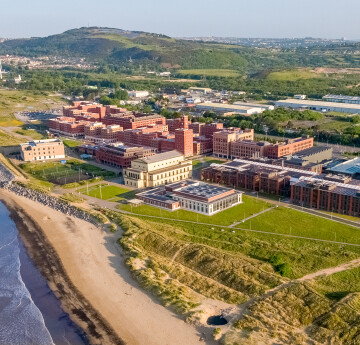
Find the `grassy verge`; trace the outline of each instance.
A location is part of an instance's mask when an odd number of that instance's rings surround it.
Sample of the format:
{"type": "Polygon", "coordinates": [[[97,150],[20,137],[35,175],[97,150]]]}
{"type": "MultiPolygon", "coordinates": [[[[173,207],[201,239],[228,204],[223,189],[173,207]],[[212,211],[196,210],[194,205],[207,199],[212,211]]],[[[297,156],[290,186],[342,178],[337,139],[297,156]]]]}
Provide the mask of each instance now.
{"type": "Polygon", "coordinates": [[[270,232],[307,237],[331,241],[345,242],[347,243],[360,244],[360,230],[356,228],[343,224],[295,210],[283,207],[279,207],[256,217],[240,225],[241,228],[270,232]]]}
{"type": "Polygon", "coordinates": [[[184,210],[171,211],[163,210],[152,206],[146,205],[136,206],[136,207],[129,205],[123,205],[119,206],[121,210],[135,213],[141,215],[146,215],[174,219],[184,220],[202,223],[225,225],[230,225],[235,222],[239,222],[248,217],[272,206],[272,205],[261,200],[243,195],[243,204],[238,205],[226,210],[211,216],[207,216],[184,210]]]}

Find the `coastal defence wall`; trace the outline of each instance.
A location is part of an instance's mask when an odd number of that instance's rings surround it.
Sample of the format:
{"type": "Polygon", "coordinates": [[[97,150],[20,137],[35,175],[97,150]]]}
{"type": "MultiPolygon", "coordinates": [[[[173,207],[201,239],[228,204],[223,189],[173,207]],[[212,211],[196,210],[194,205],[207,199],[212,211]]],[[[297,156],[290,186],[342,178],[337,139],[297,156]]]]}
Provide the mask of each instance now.
{"type": "Polygon", "coordinates": [[[79,219],[84,220],[97,226],[97,221],[92,215],[85,211],[79,208],[70,205],[66,202],[42,192],[31,189],[14,182],[15,178],[13,174],[0,162],[0,188],[2,188],[12,192],[20,196],[22,196],[37,202],[45,206],[51,207],[51,208],[60,212],[66,215],[75,217],[79,219]]]}

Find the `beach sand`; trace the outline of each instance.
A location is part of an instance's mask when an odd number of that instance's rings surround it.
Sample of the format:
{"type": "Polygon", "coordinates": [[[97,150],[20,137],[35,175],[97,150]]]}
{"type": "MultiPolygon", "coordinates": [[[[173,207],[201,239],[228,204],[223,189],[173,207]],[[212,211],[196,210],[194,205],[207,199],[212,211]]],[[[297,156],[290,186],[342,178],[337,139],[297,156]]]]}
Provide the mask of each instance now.
{"type": "Polygon", "coordinates": [[[116,241],[120,235],[107,233],[99,228],[84,221],[70,217],[25,198],[6,191],[0,190],[0,197],[9,209],[31,257],[48,280],[51,288],[61,300],[64,308],[73,320],[81,326],[89,336],[91,343],[105,345],[109,344],[150,345],[187,345],[198,344],[201,332],[207,332],[207,344],[214,344],[208,329],[198,329],[186,323],[180,318],[157,302],[139,287],[127,268],[121,255],[121,249],[116,241]]]}

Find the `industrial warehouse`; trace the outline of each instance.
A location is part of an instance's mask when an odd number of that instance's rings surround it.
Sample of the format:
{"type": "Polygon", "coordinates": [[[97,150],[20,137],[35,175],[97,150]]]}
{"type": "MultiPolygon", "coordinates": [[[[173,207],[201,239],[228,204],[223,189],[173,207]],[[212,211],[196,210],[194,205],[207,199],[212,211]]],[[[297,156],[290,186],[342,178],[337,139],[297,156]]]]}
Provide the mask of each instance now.
{"type": "Polygon", "coordinates": [[[330,102],[318,101],[314,100],[294,99],[288,99],[284,100],[280,100],[275,102],[276,107],[285,107],[295,109],[306,109],[323,112],[332,112],[349,113],[353,113],[360,114],[360,104],[354,104],[330,102]]]}

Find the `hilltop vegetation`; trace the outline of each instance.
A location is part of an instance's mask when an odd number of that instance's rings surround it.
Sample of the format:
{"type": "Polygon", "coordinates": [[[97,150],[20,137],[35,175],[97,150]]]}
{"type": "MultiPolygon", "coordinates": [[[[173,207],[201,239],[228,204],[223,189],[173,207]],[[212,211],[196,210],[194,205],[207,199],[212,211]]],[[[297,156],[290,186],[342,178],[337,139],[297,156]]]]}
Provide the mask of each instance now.
{"type": "Polygon", "coordinates": [[[66,57],[84,57],[91,61],[113,63],[145,63],[150,67],[197,69],[230,69],[243,72],[259,71],[268,68],[286,68],[306,66],[316,66],[320,67],[327,66],[355,67],[360,66],[360,57],[358,44],[338,45],[332,46],[276,50],[272,49],[246,47],[217,43],[206,43],[175,39],[163,35],[140,32],[127,31],[118,29],[91,27],[70,30],[60,34],[42,38],[38,38],[11,40],[6,41],[0,44],[0,54],[16,54],[28,56],[52,55],[66,57]]]}

